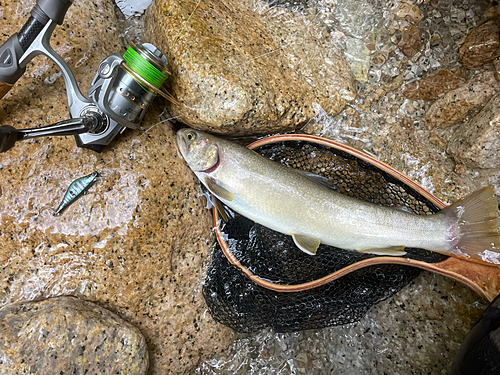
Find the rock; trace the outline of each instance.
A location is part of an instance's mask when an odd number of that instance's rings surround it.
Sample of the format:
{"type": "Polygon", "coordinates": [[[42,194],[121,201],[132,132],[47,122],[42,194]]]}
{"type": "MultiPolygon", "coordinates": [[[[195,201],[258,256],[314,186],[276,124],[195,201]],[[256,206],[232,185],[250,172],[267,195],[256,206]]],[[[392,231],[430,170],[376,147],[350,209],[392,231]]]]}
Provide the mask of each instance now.
{"type": "Polygon", "coordinates": [[[2,356],[0,363],[0,372],[5,375],[23,373],[64,374],[146,374],[148,366],[148,351],[145,340],[139,330],[111,312],[94,304],[71,297],[57,297],[39,302],[23,302],[11,304],[0,308],[0,352],[2,356]]]}
{"type": "Polygon", "coordinates": [[[456,89],[465,82],[464,75],[464,71],[459,69],[443,69],[436,72],[429,74],[424,78],[407,84],[404,92],[404,96],[409,99],[416,100],[432,100],[438,97],[441,94],[456,89]]]}
{"type": "Polygon", "coordinates": [[[500,56],[500,18],[497,17],[486,22],[475,28],[468,34],[459,50],[460,59],[464,67],[471,69],[481,68],[485,64],[491,62],[500,56]]]}
{"type": "Polygon", "coordinates": [[[454,159],[458,163],[474,167],[485,168],[496,168],[500,166],[500,94],[496,94],[486,105],[481,112],[469,121],[462,124],[455,130],[448,144],[447,151],[454,159]]]}
{"type": "Polygon", "coordinates": [[[252,11],[239,2],[211,0],[202,1],[194,11],[196,4],[192,1],[159,0],[146,11],[146,36],[168,55],[173,75],[170,90],[181,105],[171,104],[169,108],[173,115],[182,115],[182,122],[194,127],[214,132],[237,135],[279,132],[300,128],[307,120],[315,116],[312,103],[317,103],[328,112],[333,114],[341,111],[347,103],[355,97],[356,87],[353,77],[340,50],[334,44],[325,28],[283,8],[269,8],[267,4],[260,2],[254,7],[260,11],[252,11]]]}
{"type": "MultiPolygon", "coordinates": [[[[150,348],[150,374],[185,374],[203,358],[209,358],[226,347],[232,337],[231,330],[216,323],[207,312],[201,289],[205,275],[204,266],[210,253],[212,218],[200,193],[198,182],[176,152],[175,132],[167,122],[146,132],[127,130],[100,154],[77,147],[72,137],[51,137],[18,142],[14,148],[2,154],[0,162],[0,306],[15,302],[66,295],[76,296],[103,306],[140,329],[150,348]],[[48,208],[57,206],[72,180],[98,170],[102,176],[89,191],[60,216],[53,216],[48,208]]],[[[112,2],[105,0],[93,2],[77,1],[70,7],[64,25],[56,28],[52,44],[72,66],[84,93],[101,59],[115,52],[123,53],[112,2]]],[[[56,78],[52,84],[46,83],[57,71],[47,59],[38,56],[28,67],[27,73],[2,101],[0,123],[21,128],[43,125],[68,118],[67,100],[62,78],[56,78]]],[[[19,1],[2,1],[3,33],[9,35],[20,30],[36,1],[22,2],[26,12],[19,15],[19,1]]],[[[162,99],[157,98],[148,112],[142,126],[149,128],[160,120],[162,99]]]]}
{"type": "Polygon", "coordinates": [[[448,92],[436,100],[427,111],[425,120],[427,128],[431,130],[437,128],[444,129],[464,119],[470,111],[485,103],[500,87],[496,80],[493,72],[487,71],[476,76],[471,79],[465,84],[454,90],[448,92]]]}
{"type": "Polygon", "coordinates": [[[396,17],[403,19],[409,22],[414,25],[418,25],[422,20],[424,16],[422,12],[417,5],[413,4],[411,1],[407,1],[403,0],[397,4],[397,9],[394,10],[396,17]]]}
{"type": "Polygon", "coordinates": [[[495,72],[495,78],[498,80],[496,81],[500,81],[500,58],[498,58],[492,63],[494,64],[495,72]]]}
{"type": "Polygon", "coordinates": [[[403,30],[402,33],[401,39],[398,44],[400,48],[404,55],[410,59],[423,49],[428,38],[428,36],[426,32],[420,30],[418,27],[411,25],[403,30]]]}

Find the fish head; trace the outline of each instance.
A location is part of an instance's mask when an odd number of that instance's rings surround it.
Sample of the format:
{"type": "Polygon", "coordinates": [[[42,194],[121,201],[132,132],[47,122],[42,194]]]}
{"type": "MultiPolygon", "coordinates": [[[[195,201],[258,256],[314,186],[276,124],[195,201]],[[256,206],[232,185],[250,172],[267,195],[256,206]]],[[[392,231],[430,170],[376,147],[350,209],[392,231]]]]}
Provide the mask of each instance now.
{"type": "Polygon", "coordinates": [[[178,130],[177,135],[177,141],[179,149],[183,157],[191,169],[195,172],[208,172],[219,164],[219,148],[217,142],[217,138],[207,133],[188,128],[178,130]]]}

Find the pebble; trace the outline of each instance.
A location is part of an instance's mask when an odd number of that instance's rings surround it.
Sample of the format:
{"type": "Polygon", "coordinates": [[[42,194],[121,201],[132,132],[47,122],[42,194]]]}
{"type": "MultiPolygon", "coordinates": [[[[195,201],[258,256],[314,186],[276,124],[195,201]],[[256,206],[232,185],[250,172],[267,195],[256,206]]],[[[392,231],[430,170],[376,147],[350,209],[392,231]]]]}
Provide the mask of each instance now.
{"type": "Polygon", "coordinates": [[[441,94],[455,89],[465,83],[464,75],[464,71],[460,69],[443,69],[430,74],[419,80],[406,84],[406,88],[403,95],[407,98],[415,100],[432,100],[436,98],[441,94]]]}
{"type": "Polygon", "coordinates": [[[500,166],[500,159],[498,156],[500,152],[500,94],[496,94],[486,105],[481,112],[469,121],[461,124],[454,132],[448,144],[447,151],[454,159],[457,163],[480,168],[496,168],[500,166]]]}
{"type": "Polygon", "coordinates": [[[406,57],[411,58],[415,56],[419,52],[423,49],[428,38],[428,36],[426,32],[421,31],[418,27],[411,25],[403,30],[402,33],[401,39],[398,45],[406,57]]]}
{"type": "Polygon", "coordinates": [[[414,25],[418,25],[422,20],[424,16],[422,12],[418,6],[413,4],[414,3],[410,1],[404,0],[399,3],[398,8],[395,13],[398,18],[403,19],[409,22],[414,25]]]}
{"type": "Polygon", "coordinates": [[[34,373],[49,375],[70,374],[78,375],[89,374],[117,374],[140,375],[146,374],[148,367],[148,351],[145,339],[139,330],[113,313],[95,304],[72,297],[58,297],[38,302],[18,302],[0,308],[0,373],[6,375],[34,373]]]}
{"type": "Polygon", "coordinates": [[[468,34],[459,50],[460,59],[464,67],[471,69],[481,68],[485,64],[491,62],[500,56],[500,17],[492,19],[475,28],[468,34]]]}
{"type": "Polygon", "coordinates": [[[429,137],[428,139],[431,144],[444,148],[446,147],[446,142],[440,136],[435,133],[430,133],[429,137]]]}
{"type": "Polygon", "coordinates": [[[495,71],[495,77],[499,82],[500,80],[500,57],[493,62],[493,63],[495,71]]]}
{"type": "Polygon", "coordinates": [[[494,72],[488,71],[477,75],[461,86],[444,94],[433,103],[427,111],[425,120],[427,128],[431,130],[437,128],[444,129],[463,120],[470,111],[482,105],[500,88],[495,78],[494,72]]]}

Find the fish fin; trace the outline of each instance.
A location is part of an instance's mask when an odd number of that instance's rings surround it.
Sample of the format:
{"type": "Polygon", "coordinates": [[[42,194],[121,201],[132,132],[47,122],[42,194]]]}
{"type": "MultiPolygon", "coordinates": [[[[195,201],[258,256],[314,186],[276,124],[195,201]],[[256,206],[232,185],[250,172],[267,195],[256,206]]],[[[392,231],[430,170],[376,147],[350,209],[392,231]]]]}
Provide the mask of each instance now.
{"type": "Polygon", "coordinates": [[[211,192],[215,195],[220,198],[228,201],[232,201],[233,199],[233,194],[229,191],[222,187],[216,182],[212,178],[206,177],[205,180],[206,185],[211,192]]]}
{"type": "Polygon", "coordinates": [[[403,256],[407,254],[407,252],[403,250],[405,246],[392,246],[394,247],[380,248],[367,248],[358,250],[358,252],[362,253],[366,253],[378,255],[393,256],[403,256]]]}
{"type": "Polygon", "coordinates": [[[292,237],[297,247],[301,250],[310,255],[315,255],[318,247],[319,247],[321,241],[317,238],[305,235],[297,234],[292,234],[292,237]]]}
{"type": "Polygon", "coordinates": [[[390,207],[400,211],[408,213],[415,214],[415,212],[411,210],[408,206],[394,206],[390,207]]]}
{"type": "Polygon", "coordinates": [[[226,222],[228,222],[229,221],[227,213],[222,203],[217,197],[213,196],[212,195],[212,200],[213,204],[217,210],[222,219],[226,222]]]}
{"type": "Polygon", "coordinates": [[[334,185],[333,181],[332,181],[325,177],[308,171],[301,170],[297,170],[299,173],[313,181],[318,184],[328,188],[331,189],[335,189],[335,185],[334,185]]]}
{"type": "Polygon", "coordinates": [[[448,240],[455,245],[445,254],[459,256],[464,253],[463,259],[473,259],[488,263],[500,264],[500,235],[497,230],[497,203],[494,193],[494,188],[490,185],[473,193],[458,201],[442,211],[444,215],[451,219],[455,229],[448,240]]]}

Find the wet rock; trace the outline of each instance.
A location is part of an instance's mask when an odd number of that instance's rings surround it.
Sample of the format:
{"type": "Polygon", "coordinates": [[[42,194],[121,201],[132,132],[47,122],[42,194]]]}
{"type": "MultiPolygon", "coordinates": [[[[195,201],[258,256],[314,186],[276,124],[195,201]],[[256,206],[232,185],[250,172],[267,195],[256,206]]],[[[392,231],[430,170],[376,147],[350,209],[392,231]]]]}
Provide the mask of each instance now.
{"type": "Polygon", "coordinates": [[[424,16],[420,8],[411,1],[407,1],[403,0],[404,1],[400,1],[395,10],[395,14],[397,18],[403,19],[409,22],[414,25],[418,25],[422,20],[424,16]]]}
{"type": "Polygon", "coordinates": [[[71,297],[57,297],[39,302],[23,302],[11,304],[0,308],[0,352],[2,356],[0,363],[0,372],[5,375],[25,373],[62,374],[124,374],[137,375],[146,374],[148,366],[148,352],[145,339],[138,329],[111,312],[94,304],[71,297]]]}
{"type": "Polygon", "coordinates": [[[465,83],[464,72],[459,69],[443,69],[433,73],[429,74],[424,78],[407,84],[404,92],[405,98],[416,100],[432,100],[436,98],[441,94],[455,89],[465,83]]]}
{"type": "MultiPolygon", "coordinates": [[[[177,154],[175,132],[167,122],[146,132],[127,130],[100,154],[76,146],[74,137],[51,137],[20,142],[0,158],[0,306],[15,302],[66,295],[78,296],[110,310],[140,329],[148,344],[151,374],[186,374],[202,358],[209,358],[226,347],[232,336],[231,330],[214,322],[207,312],[201,289],[205,275],[204,266],[210,253],[212,220],[196,179],[177,154]],[[101,176],[95,185],[60,216],[53,216],[49,208],[57,206],[72,180],[98,170],[101,176]]],[[[65,23],[56,29],[52,44],[70,64],[84,93],[101,60],[113,52],[124,53],[111,1],[101,0],[95,2],[76,1],[69,9],[65,23]]],[[[48,59],[39,56],[28,67],[26,74],[1,102],[0,123],[22,128],[42,125],[69,118],[65,90],[61,77],[51,79],[58,71],[48,59]]],[[[20,9],[18,1],[2,1],[4,35],[9,35],[20,30],[36,1],[25,1],[20,9]]],[[[159,116],[163,108],[151,106],[142,125],[148,128],[162,120],[159,116]]],[[[163,104],[159,97],[155,102],[158,107],[163,104]]]]}
{"type": "Polygon", "coordinates": [[[425,32],[420,30],[418,27],[411,25],[403,30],[402,33],[401,39],[398,44],[400,48],[404,55],[410,59],[423,49],[428,38],[428,34],[425,32]]]}
{"type": "Polygon", "coordinates": [[[465,84],[454,90],[448,92],[436,100],[427,111],[425,120],[427,126],[430,130],[438,128],[443,129],[463,120],[467,116],[469,112],[481,105],[484,105],[487,101],[500,87],[496,80],[493,72],[489,71],[480,74],[472,78],[465,84]]]}
{"type": "Polygon", "coordinates": [[[193,13],[196,3],[190,1],[158,0],[146,13],[146,35],[166,53],[172,63],[173,77],[170,90],[180,103],[169,105],[173,115],[182,115],[182,121],[194,127],[220,133],[241,134],[250,134],[285,131],[298,128],[315,115],[311,103],[316,102],[329,113],[338,113],[355,97],[356,87],[351,73],[340,50],[334,44],[325,28],[283,8],[269,8],[267,4],[259,2],[255,7],[258,11],[246,7],[240,2],[210,0],[202,1],[193,13]]]}
{"type": "Polygon", "coordinates": [[[445,148],[447,144],[443,138],[438,135],[434,133],[431,133],[428,139],[430,143],[441,148],[445,148]]]}
{"type": "Polygon", "coordinates": [[[469,121],[462,124],[456,129],[448,144],[447,151],[454,158],[456,162],[470,166],[482,168],[496,168],[500,166],[500,94],[498,94],[490,100],[480,113],[469,121]]]}
{"type": "Polygon", "coordinates": [[[493,63],[495,70],[495,77],[499,82],[500,80],[500,58],[497,58],[493,63]]]}
{"type": "Polygon", "coordinates": [[[492,19],[475,28],[468,34],[459,50],[460,59],[464,67],[471,69],[476,69],[481,67],[485,64],[491,62],[500,56],[500,17],[492,19]]]}

